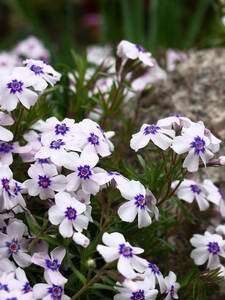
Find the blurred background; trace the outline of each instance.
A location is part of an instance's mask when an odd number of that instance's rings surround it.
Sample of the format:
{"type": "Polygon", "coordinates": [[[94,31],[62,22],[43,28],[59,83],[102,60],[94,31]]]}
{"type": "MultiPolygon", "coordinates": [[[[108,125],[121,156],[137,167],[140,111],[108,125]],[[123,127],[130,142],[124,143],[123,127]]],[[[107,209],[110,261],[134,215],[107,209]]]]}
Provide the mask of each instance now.
{"type": "Polygon", "coordinates": [[[34,35],[41,39],[50,51],[53,62],[59,62],[69,63],[71,59],[70,48],[81,51],[88,45],[95,44],[104,45],[109,43],[115,47],[122,38],[142,45],[158,57],[168,48],[183,50],[225,46],[225,29],[222,18],[225,13],[225,0],[31,0],[0,0],[0,50],[10,49],[16,43],[30,35],[34,35]]]}

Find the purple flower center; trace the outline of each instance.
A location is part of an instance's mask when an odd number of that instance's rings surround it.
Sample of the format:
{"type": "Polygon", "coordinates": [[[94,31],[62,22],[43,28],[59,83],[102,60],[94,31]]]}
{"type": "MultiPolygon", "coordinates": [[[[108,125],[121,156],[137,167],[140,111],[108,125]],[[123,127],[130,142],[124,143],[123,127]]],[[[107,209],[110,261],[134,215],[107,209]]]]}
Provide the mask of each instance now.
{"type": "Polygon", "coordinates": [[[43,188],[45,189],[49,187],[51,184],[51,180],[45,175],[46,176],[41,176],[39,175],[38,185],[43,188]]]}
{"type": "Polygon", "coordinates": [[[7,87],[10,89],[10,93],[13,94],[15,94],[17,92],[21,93],[23,91],[22,87],[24,83],[21,81],[19,81],[15,79],[13,80],[12,81],[12,82],[7,83],[7,87]]]}
{"type": "Polygon", "coordinates": [[[192,185],[190,185],[192,192],[195,193],[200,194],[201,192],[201,191],[200,187],[196,184],[192,185]]]}
{"type": "Polygon", "coordinates": [[[0,281],[0,290],[2,290],[9,291],[8,286],[7,284],[2,284],[0,281]]]}
{"type": "Polygon", "coordinates": [[[214,255],[216,255],[220,250],[220,248],[217,242],[209,242],[208,245],[208,251],[214,255]]]}
{"type": "Polygon", "coordinates": [[[135,300],[145,300],[144,291],[145,290],[140,290],[136,292],[132,292],[132,297],[130,297],[130,299],[135,300]]]}
{"type": "Polygon", "coordinates": [[[30,70],[34,72],[36,76],[37,75],[44,74],[43,69],[44,68],[37,65],[32,65],[30,68],[30,70]]]}
{"type": "Polygon", "coordinates": [[[173,297],[175,292],[174,289],[174,285],[171,285],[170,292],[170,296],[173,297]]]}
{"type": "Polygon", "coordinates": [[[8,153],[12,151],[10,150],[13,150],[13,143],[0,143],[0,152],[8,153]]]}
{"type": "Polygon", "coordinates": [[[79,172],[78,175],[79,177],[85,179],[89,179],[89,178],[92,174],[91,169],[90,171],[90,166],[88,165],[83,165],[85,166],[81,166],[77,168],[79,172]]]}
{"type": "Polygon", "coordinates": [[[140,45],[136,44],[135,46],[139,52],[145,53],[147,51],[140,45]]]}
{"type": "Polygon", "coordinates": [[[56,135],[59,135],[60,134],[64,136],[65,135],[68,130],[69,132],[69,127],[67,127],[65,123],[61,123],[63,124],[57,124],[55,127],[55,131],[56,135]]]}
{"type": "Polygon", "coordinates": [[[151,269],[154,274],[158,274],[159,276],[160,270],[157,265],[150,263],[149,263],[148,267],[151,269]]]}
{"type": "Polygon", "coordinates": [[[55,259],[52,261],[48,259],[46,259],[45,262],[47,268],[53,271],[57,271],[60,266],[60,264],[58,264],[58,260],[56,259],[55,259]]]}
{"type": "Polygon", "coordinates": [[[50,143],[50,147],[48,148],[52,149],[56,149],[54,150],[59,149],[61,148],[61,146],[65,145],[65,142],[62,141],[62,139],[57,139],[59,140],[55,140],[50,143]]]}
{"type": "Polygon", "coordinates": [[[144,209],[146,205],[146,203],[144,195],[140,194],[139,194],[134,197],[136,201],[135,200],[135,204],[137,207],[137,208],[141,207],[139,208],[144,209]]]}
{"type": "Polygon", "coordinates": [[[89,142],[94,145],[99,145],[99,137],[93,133],[90,133],[90,136],[88,138],[88,142],[89,142]]]}
{"type": "Polygon", "coordinates": [[[205,151],[205,143],[204,139],[203,139],[198,136],[197,136],[193,139],[195,140],[190,143],[191,148],[194,148],[194,152],[195,154],[199,154],[199,152],[200,152],[204,153],[205,151]]]}
{"type": "Polygon", "coordinates": [[[8,252],[11,254],[17,254],[20,248],[20,246],[17,239],[13,238],[11,242],[6,242],[6,246],[8,247],[8,252]]]}
{"type": "Polygon", "coordinates": [[[132,257],[133,257],[133,249],[131,247],[127,246],[124,244],[119,244],[119,254],[121,254],[125,257],[127,258],[132,257]]]}
{"type": "Polygon", "coordinates": [[[2,180],[1,178],[2,184],[2,185],[6,192],[7,191],[8,192],[10,188],[9,184],[9,180],[7,178],[3,178],[2,180]]]}
{"type": "Polygon", "coordinates": [[[65,215],[68,219],[69,220],[75,220],[77,215],[77,211],[73,208],[71,206],[66,208],[68,209],[65,211],[65,215]]]}
{"type": "Polygon", "coordinates": [[[23,290],[24,294],[28,293],[32,290],[29,282],[26,282],[23,287],[22,292],[23,290]]]}
{"type": "Polygon", "coordinates": [[[48,288],[48,293],[51,294],[51,298],[54,299],[60,300],[62,296],[63,290],[64,289],[60,286],[54,285],[53,283],[52,287],[48,288]]]}
{"type": "Polygon", "coordinates": [[[153,134],[159,133],[158,132],[159,129],[160,131],[160,127],[153,124],[151,125],[150,125],[146,127],[145,127],[144,131],[144,135],[153,134]]]}

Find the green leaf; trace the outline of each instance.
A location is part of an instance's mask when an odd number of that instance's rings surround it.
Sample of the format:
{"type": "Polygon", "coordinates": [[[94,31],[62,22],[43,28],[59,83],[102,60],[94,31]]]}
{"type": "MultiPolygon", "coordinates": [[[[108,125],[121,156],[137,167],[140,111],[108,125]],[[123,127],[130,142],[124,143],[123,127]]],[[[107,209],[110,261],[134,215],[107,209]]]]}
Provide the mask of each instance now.
{"type": "Polygon", "coordinates": [[[27,213],[25,211],[25,215],[28,226],[31,231],[36,235],[40,233],[40,226],[39,226],[33,222],[33,221],[27,213]]]}

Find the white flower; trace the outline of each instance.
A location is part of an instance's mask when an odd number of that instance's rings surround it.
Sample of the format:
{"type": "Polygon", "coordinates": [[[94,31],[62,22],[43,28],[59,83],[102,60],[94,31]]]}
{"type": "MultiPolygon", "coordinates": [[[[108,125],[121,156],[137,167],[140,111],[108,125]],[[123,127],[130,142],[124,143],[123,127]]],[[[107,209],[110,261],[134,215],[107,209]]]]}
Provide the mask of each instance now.
{"type": "Polygon", "coordinates": [[[185,159],[183,163],[183,167],[186,168],[190,172],[197,172],[199,165],[199,156],[205,165],[213,155],[211,151],[208,149],[210,144],[210,140],[205,135],[205,127],[201,124],[197,123],[193,123],[189,128],[183,128],[182,132],[182,136],[176,136],[173,141],[173,143],[171,147],[176,153],[181,154],[188,152],[188,154],[185,159]]]}
{"type": "Polygon", "coordinates": [[[66,189],[69,191],[75,191],[81,186],[82,190],[86,193],[95,195],[100,189],[100,186],[108,182],[109,179],[106,171],[102,169],[95,166],[99,160],[97,156],[86,152],[91,150],[89,147],[82,152],[80,156],[76,153],[70,153],[70,157],[68,154],[68,164],[64,166],[71,170],[75,171],[67,176],[68,183],[66,189]]]}
{"type": "MultiPolygon", "coordinates": [[[[13,139],[13,134],[7,129],[1,126],[0,127],[0,140],[5,141],[9,141],[13,139]]],[[[14,121],[9,115],[2,112],[0,112],[0,125],[11,125],[15,122],[14,121]]]]}
{"type": "Polygon", "coordinates": [[[118,214],[123,221],[129,222],[133,222],[136,217],[137,213],[138,215],[138,228],[141,228],[146,227],[150,225],[152,221],[150,215],[151,212],[147,205],[146,198],[146,191],[144,186],[138,181],[137,181],[132,180],[127,182],[121,183],[117,186],[120,191],[122,196],[129,201],[124,204],[121,205],[118,210],[118,214]]]}
{"type": "Polygon", "coordinates": [[[18,142],[11,143],[3,142],[0,141],[0,163],[3,165],[11,165],[13,162],[13,158],[12,153],[20,153],[18,154],[25,153],[31,151],[31,146],[29,145],[24,146],[20,146],[18,142]]]}
{"type": "Polygon", "coordinates": [[[219,206],[221,215],[224,217],[225,217],[225,199],[223,194],[221,190],[214,185],[211,180],[206,179],[203,181],[203,185],[208,194],[207,193],[207,197],[208,201],[209,201],[219,206]]]}
{"type": "Polygon", "coordinates": [[[129,299],[136,300],[155,300],[156,297],[158,293],[158,290],[154,289],[153,289],[144,282],[142,281],[136,281],[135,283],[137,287],[136,290],[131,289],[124,287],[116,287],[116,288],[120,293],[115,295],[113,299],[116,300],[131,300],[129,299]]]}
{"type": "Polygon", "coordinates": [[[117,48],[117,54],[120,58],[121,57],[129,59],[134,60],[138,59],[146,65],[153,67],[154,65],[153,61],[151,57],[151,53],[146,51],[142,46],[135,44],[125,40],[122,40],[119,44],[117,48]]]}
{"type": "Polygon", "coordinates": [[[104,132],[97,123],[89,119],[85,119],[80,122],[80,123],[76,124],[77,128],[77,136],[79,136],[79,145],[82,151],[86,149],[89,156],[92,152],[93,154],[91,155],[97,155],[98,154],[103,157],[110,156],[112,149],[113,151],[111,141],[109,144],[109,141],[104,132]]]}
{"type": "Polygon", "coordinates": [[[88,227],[89,218],[83,214],[86,209],[86,205],[82,203],[68,193],[66,192],[59,192],[55,197],[55,201],[56,205],[55,205],[50,208],[48,213],[50,222],[54,225],[59,225],[59,230],[60,234],[64,237],[72,237],[74,233],[74,230],[80,233],[88,227]]]}
{"type": "Polygon", "coordinates": [[[46,281],[49,281],[57,285],[64,285],[67,281],[67,280],[64,276],[63,277],[59,271],[60,266],[63,259],[66,253],[66,252],[65,248],[59,246],[55,248],[55,249],[51,251],[50,256],[46,253],[43,252],[39,253],[34,253],[31,260],[34,264],[38,265],[44,268],[44,277],[46,281]]]}
{"type": "Polygon", "coordinates": [[[34,196],[40,195],[40,199],[43,200],[50,198],[54,198],[55,194],[54,191],[55,191],[59,192],[64,190],[66,186],[66,177],[63,175],[58,175],[57,168],[52,163],[51,165],[47,164],[39,165],[33,164],[28,170],[28,175],[33,179],[29,179],[24,182],[24,184],[28,190],[29,195],[34,196]]]}
{"type": "Polygon", "coordinates": [[[34,297],[32,289],[28,280],[26,274],[23,269],[19,268],[17,268],[15,272],[16,278],[17,279],[20,286],[20,289],[21,291],[24,295],[29,294],[30,294],[30,296],[34,297]]]}
{"type": "Polygon", "coordinates": [[[1,52],[0,55],[0,75],[3,76],[10,74],[10,73],[14,67],[18,66],[20,63],[20,61],[17,55],[11,54],[13,53],[1,52]]]}
{"type": "Polygon", "coordinates": [[[190,127],[192,123],[192,121],[188,118],[182,115],[181,115],[176,114],[172,115],[163,119],[160,119],[157,124],[160,126],[168,128],[172,128],[176,131],[181,128],[184,127],[190,127]]]}
{"type": "Polygon", "coordinates": [[[170,271],[168,276],[165,277],[165,281],[167,288],[166,294],[167,293],[168,293],[164,300],[169,300],[175,298],[173,299],[178,299],[178,297],[177,292],[180,287],[180,285],[177,281],[176,283],[176,274],[174,272],[170,271]]]}
{"type": "Polygon", "coordinates": [[[159,126],[158,127],[158,122],[155,126],[155,124],[148,125],[150,124],[143,124],[139,132],[135,134],[133,134],[130,142],[130,146],[133,150],[137,151],[142,148],[144,147],[151,141],[157,146],[163,150],[165,150],[169,148],[172,143],[173,140],[171,138],[175,137],[175,133],[173,130],[164,128],[159,126]]]}
{"type": "Polygon", "coordinates": [[[62,138],[58,136],[55,140],[54,136],[52,139],[40,139],[43,144],[43,145],[39,151],[35,154],[35,159],[43,159],[50,158],[52,162],[58,166],[62,166],[66,164],[68,161],[68,154],[67,150],[79,151],[81,149],[77,146],[77,142],[69,137],[62,138]]]}
{"type": "Polygon", "coordinates": [[[160,292],[163,293],[167,290],[167,286],[166,285],[165,280],[160,270],[156,264],[150,263],[149,263],[147,268],[144,274],[145,275],[144,280],[147,286],[152,287],[150,288],[155,288],[156,282],[157,281],[159,285],[160,289],[160,292]]]}
{"type": "Polygon", "coordinates": [[[26,267],[30,265],[31,263],[31,256],[26,253],[27,249],[27,243],[29,242],[22,237],[27,229],[25,225],[20,221],[15,220],[7,226],[7,234],[0,233],[0,257],[3,258],[7,258],[12,255],[13,258],[16,263],[21,267],[26,267]]]}
{"type": "Polygon", "coordinates": [[[29,37],[22,41],[18,43],[12,52],[19,55],[23,55],[29,58],[38,59],[47,59],[49,56],[49,51],[45,48],[43,44],[37,37],[33,36],[29,36],[29,37]]]}
{"type": "Polygon", "coordinates": [[[33,288],[33,294],[34,292],[35,299],[48,300],[52,299],[57,300],[70,300],[71,298],[64,294],[64,286],[62,285],[58,285],[52,284],[52,282],[51,281],[47,281],[47,284],[39,283],[41,284],[35,284],[33,288]]]}
{"type": "Polygon", "coordinates": [[[12,75],[5,76],[1,78],[0,83],[0,105],[9,112],[15,109],[19,101],[28,109],[35,104],[38,98],[38,94],[28,88],[34,84],[34,80],[30,78],[25,67],[18,67],[13,70],[12,75]]]}
{"type": "Polygon", "coordinates": [[[104,46],[99,46],[93,45],[95,46],[91,46],[87,47],[87,58],[88,62],[98,65],[99,65],[105,60],[111,57],[112,53],[112,47],[109,45],[104,46]]]}
{"type": "Polygon", "coordinates": [[[190,239],[190,243],[197,249],[192,250],[191,254],[191,258],[194,259],[196,265],[202,265],[208,260],[207,268],[212,269],[214,269],[218,267],[220,263],[219,256],[225,257],[225,242],[220,235],[216,234],[212,234],[206,231],[204,235],[196,234],[190,239]]]}
{"type": "MultiPolygon", "coordinates": [[[[195,198],[196,200],[200,210],[202,211],[208,209],[209,205],[208,201],[207,200],[207,194],[205,189],[204,186],[203,186],[192,180],[189,180],[185,179],[180,185],[176,191],[176,193],[177,197],[189,203],[192,203],[195,198]]],[[[176,187],[179,182],[180,181],[176,181],[172,183],[172,188],[176,188],[176,187]]]]}
{"type": "Polygon", "coordinates": [[[109,234],[104,232],[102,239],[103,243],[107,246],[102,245],[98,245],[96,249],[103,257],[106,262],[111,262],[118,259],[117,269],[123,276],[129,279],[135,278],[137,274],[134,271],[134,269],[140,272],[144,271],[148,265],[148,262],[144,259],[140,258],[135,254],[140,254],[144,252],[144,250],[140,248],[136,247],[132,247],[125,239],[123,235],[117,232],[109,234]]]}
{"type": "Polygon", "coordinates": [[[26,207],[26,204],[20,192],[22,190],[22,186],[16,181],[12,179],[12,173],[9,167],[7,166],[0,166],[0,209],[4,209],[8,210],[14,208],[12,209],[16,212],[21,212],[21,209],[16,207],[18,204],[22,207],[26,207]]]}
{"type": "Polygon", "coordinates": [[[34,82],[33,86],[35,90],[40,91],[42,91],[47,88],[48,83],[52,86],[54,86],[56,82],[60,80],[61,76],[61,74],[54,70],[55,69],[51,66],[45,61],[41,60],[28,59],[24,61],[24,63],[29,71],[30,77],[34,82]]]}

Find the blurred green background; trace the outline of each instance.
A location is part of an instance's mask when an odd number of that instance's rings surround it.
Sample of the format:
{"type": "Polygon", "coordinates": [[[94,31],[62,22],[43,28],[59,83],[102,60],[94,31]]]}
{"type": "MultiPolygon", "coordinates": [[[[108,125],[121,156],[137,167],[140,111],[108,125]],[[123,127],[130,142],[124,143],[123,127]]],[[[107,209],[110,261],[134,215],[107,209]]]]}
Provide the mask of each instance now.
{"type": "Polygon", "coordinates": [[[221,17],[225,14],[225,0],[219,0],[0,0],[0,49],[9,49],[17,42],[31,35],[35,35],[43,41],[45,45],[51,52],[53,62],[57,61],[69,63],[71,58],[70,51],[71,47],[78,51],[91,44],[98,44],[102,45],[109,43],[115,47],[122,38],[142,45],[157,57],[167,49],[172,48],[184,50],[220,46],[225,46],[225,28],[221,21],[221,17]]]}

